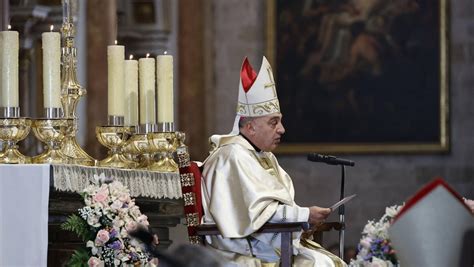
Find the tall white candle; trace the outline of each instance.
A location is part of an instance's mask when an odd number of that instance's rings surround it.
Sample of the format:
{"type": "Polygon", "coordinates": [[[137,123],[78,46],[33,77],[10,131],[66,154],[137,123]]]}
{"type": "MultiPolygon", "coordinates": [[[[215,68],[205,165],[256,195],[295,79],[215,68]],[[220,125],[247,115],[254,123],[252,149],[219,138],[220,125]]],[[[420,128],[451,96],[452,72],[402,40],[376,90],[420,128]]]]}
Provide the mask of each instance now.
{"type": "Polygon", "coordinates": [[[0,79],[1,86],[0,93],[0,107],[19,107],[19,93],[18,89],[19,75],[18,63],[19,59],[19,35],[17,31],[0,31],[0,66],[1,64],[0,79]]]}
{"type": "Polygon", "coordinates": [[[124,97],[125,93],[124,78],[124,63],[125,51],[124,46],[118,45],[111,45],[107,47],[108,69],[108,116],[124,116],[124,111],[125,101],[124,97]]]}
{"type": "Polygon", "coordinates": [[[125,117],[124,119],[125,125],[131,126],[134,125],[138,125],[138,61],[130,59],[131,60],[125,60],[125,101],[126,99],[125,108],[125,117]]]}
{"type": "Polygon", "coordinates": [[[158,55],[157,58],[157,80],[158,102],[158,123],[174,122],[173,101],[173,57],[170,55],[158,55]]]}
{"type": "Polygon", "coordinates": [[[140,109],[140,124],[156,124],[155,109],[155,58],[140,58],[139,61],[139,87],[140,109]]]}
{"type": "Polygon", "coordinates": [[[61,108],[60,95],[60,51],[60,34],[57,32],[45,32],[42,34],[43,62],[43,102],[45,108],[61,108]]]}

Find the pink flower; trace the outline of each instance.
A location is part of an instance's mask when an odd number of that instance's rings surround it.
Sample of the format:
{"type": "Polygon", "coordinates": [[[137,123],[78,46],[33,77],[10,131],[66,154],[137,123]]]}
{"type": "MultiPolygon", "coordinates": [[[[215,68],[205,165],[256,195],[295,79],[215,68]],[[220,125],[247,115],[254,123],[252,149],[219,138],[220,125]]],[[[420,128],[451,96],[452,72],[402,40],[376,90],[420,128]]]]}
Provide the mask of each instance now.
{"type": "Polygon", "coordinates": [[[101,203],[106,201],[108,197],[108,192],[107,188],[102,188],[93,196],[93,200],[96,202],[101,202],[101,203]]]}
{"type": "Polygon", "coordinates": [[[96,244],[101,245],[105,244],[109,239],[109,232],[105,230],[100,230],[97,234],[95,241],[96,244]]]}
{"type": "Polygon", "coordinates": [[[127,223],[125,227],[127,231],[132,231],[136,229],[137,227],[137,223],[133,221],[131,221],[127,223]]]}
{"type": "Polygon", "coordinates": [[[88,266],[91,267],[100,267],[104,266],[104,264],[101,260],[96,257],[91,257],[88,261],[88,266]]]}

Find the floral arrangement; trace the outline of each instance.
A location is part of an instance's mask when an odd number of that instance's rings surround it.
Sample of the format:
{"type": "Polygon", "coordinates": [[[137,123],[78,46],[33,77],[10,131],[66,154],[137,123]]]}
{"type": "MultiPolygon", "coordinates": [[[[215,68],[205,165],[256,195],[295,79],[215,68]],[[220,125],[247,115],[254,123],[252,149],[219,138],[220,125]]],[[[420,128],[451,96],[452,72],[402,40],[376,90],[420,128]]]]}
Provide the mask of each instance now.
{"type": "Polygon", "coordinates": [[[351,267],[389,267],[400,266],[396,256],[396,252],[392,247],[387,231],[393,218],[398,214],[402,206],[394,205],[396,206],[387,207],[383,216],[378,222],[370,221],[366,224],[362,233],[362,237],[358,245],[356,259],[352,259],[349,265],[351,267]]]}
{"type": "Polygon", "coordinates": [[[62,229],[75,232],[86,244],[86,248],[77,251],[72,255],[68,266],[121,266],[128,265],[151,266],[156,266],[158,259],[153,259],[144,251],[139,243],[129,237],[128,232],[135,230],[141,225],[147,227],[149,223],[146,216],[140,212],[139,207],[135,204],[135,200],[131,199],[128,188],[117,181],[112,181],[101,174],[100,176],[94,175],[94,183],[83,190],[82,196],[86,205],[78,210],[79,216],[75,214],[70,216],[66,222],[61,225],[62,229]]]}

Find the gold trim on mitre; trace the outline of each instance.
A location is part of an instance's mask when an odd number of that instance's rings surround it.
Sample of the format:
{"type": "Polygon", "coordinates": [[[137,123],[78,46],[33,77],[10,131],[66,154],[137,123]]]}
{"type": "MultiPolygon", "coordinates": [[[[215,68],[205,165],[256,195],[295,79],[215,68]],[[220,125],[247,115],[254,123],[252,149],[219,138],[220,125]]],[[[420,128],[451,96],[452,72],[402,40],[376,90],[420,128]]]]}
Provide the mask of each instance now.
{"type": "Polygon", "coordinates": [[[253,84],[246,93],[243,87],[242,80],[241,78],[239,82],[239,91],[237,109],[237,115],[244,117],[252,117],[263,116],[280,112],[280,107],[277,95],[275,83],[271,67],[267,59],[263,57],[261,66],[258,74],[253,84]]]}

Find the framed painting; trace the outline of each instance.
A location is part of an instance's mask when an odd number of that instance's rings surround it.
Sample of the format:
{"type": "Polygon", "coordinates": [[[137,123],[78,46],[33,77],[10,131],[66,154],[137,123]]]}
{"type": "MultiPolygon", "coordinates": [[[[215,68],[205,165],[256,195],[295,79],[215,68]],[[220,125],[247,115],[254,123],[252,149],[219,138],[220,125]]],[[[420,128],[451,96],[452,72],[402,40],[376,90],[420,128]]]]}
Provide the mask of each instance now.
{"type": "Polygon", "coordinates": [[[288,153],[437,153],[449,151],[448,118],[448,85],[447,0],[399,0],[395,1],[373,0],[267,0],[266,54],[273,66],[281,108],[286,129],[283,142],[277,152],[288,153]]]}

